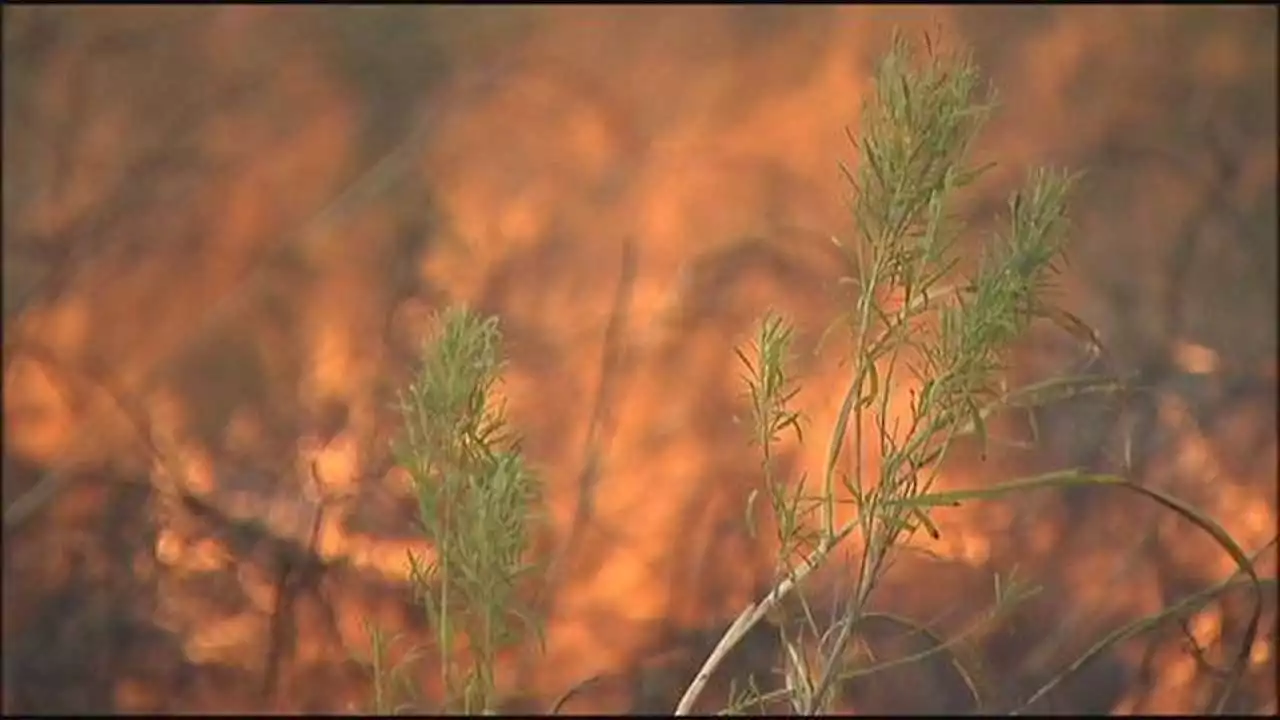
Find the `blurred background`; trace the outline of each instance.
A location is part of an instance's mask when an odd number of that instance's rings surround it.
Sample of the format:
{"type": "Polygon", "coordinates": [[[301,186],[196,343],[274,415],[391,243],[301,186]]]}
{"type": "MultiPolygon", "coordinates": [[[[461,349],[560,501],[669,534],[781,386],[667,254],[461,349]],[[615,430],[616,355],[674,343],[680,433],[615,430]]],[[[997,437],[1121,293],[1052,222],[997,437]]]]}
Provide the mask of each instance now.
{"type": "MultiPolygon", "coordinates": [[[[770,563],[741,520],[759,462],[747,445],[733,350],[768,306],[796,318],[805,384],[799,403],[822,429],[836,413],[840,368],[809,353],[836,306],[830,235],[850,233],[838,162],[857,164],[846,139],[895,27],[970,49],[1002,100],[975,152],[998,164],[963,201],[977,241],[1034,165],[1086,170],[1073,202],[1074,240],[1056,300],[1097,329],[1107,351],[1093,360],[1063,332],[1040,327],[1015,351],[1013,375],[1025,381],[1080,370],[1133,375],[1149,392],[1063,401],[1038,413],[1034,448],[959,449],[940,482],[956,489],[1068,466],[1127,473],[1205,510],[1254,553],[1276,537],[1277,15],[1272,7],[791,7],[641,8],[281,7],[5,8],[3,29],[4,705],[6,712],[351,711],[370,701],[364,619],[422,641],[423,622],[408,604],[404,552],[414,547],[412,503],[386,449],[396,431],[395,392],[406,382],[432,312],[457,301],[500,316],[511,354],[505,392],[530,460],[547,481],[548,549],[563,558],[540,602],[547,618],[546,651],[505,657],[500,681],[513,711],[542,709],[578,681],[597,677],[565,706],[580,712],[668,711],[718,635],[767,581],[770,563]]],[[[1011,709],[1104,634],[1230,576],[1234,563],[1197,529],[1136,496],[1089,490],[939,511],[940,539],[903,556],[874,600],[877,607],[954,634],[993,603],[992,573],[1012,570],[1047,591],[963,647],[989,710],[1011,709]]],[[[1249,603],[1239,592],[1126,641],[1074,674],[1031,709],[1043,712],[1198,712],[1239,647],[1249,603]]],[[[875,675],[847,695],[858,712],[969,712],[976,708],[951,668],[938,658],[875,675]]],[[[1276,713],[1274,584],[1233,710],[1276,713]]],[[[752,637],[726,674],[776,665],[767,637],[752,637]]],[[[864,638],[886,659],[919,651],[893,627],[864,638]]],[[[818,465],[822,446],[785,448],[793,475],[818,465]]],[[[1259,566],[1275,577],[1274,544],[1259,566]]]]}

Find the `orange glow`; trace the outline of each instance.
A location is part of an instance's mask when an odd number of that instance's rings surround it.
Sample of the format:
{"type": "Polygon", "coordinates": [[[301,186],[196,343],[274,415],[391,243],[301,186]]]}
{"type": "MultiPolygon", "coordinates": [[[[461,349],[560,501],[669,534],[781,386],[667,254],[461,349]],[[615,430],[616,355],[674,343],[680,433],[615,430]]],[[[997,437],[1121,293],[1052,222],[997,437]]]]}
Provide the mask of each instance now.
{"type": "MultiPolygon", "coordinates": [[[[143,8],[119,16],[86,8],[6,8],[4,279],[50,289],[21,308],[5,300],[5,507],[49,473],[69,478],[45,508],[5,534],[5,711],[345,711],[370,697],[353,655],[368,651],[362,616],[420,641],[427,636],[405,588],[405,553],[426,551],[414,537],[407,480],[388,458],[396,390],[409,378],[430,312],[457,301],[500,316],[511,360],[504,382],[509,414],[546,486],[552,548],[574,536],[563,579],[547,599],[547,656],[503,658],[514,707],[536,710],[595,672],[608,678],[569,706],[577,711],[675,706],[681,678],[768,579],[767,542],[747,537],[743,510],[760,465],[746,438],[734,353],[766,306],[795,318],[807,444],[782,443],[790,476],[817,478],[849,368],[810,354],[838,303],[832,236],[852,238],[837,162],[858,163],[846,141],[892,29],[940,31],[948,46],[970,47],[1002,100],[975,154],[1001,163],[962,200],[977,240],[1031,164],[1088,170],[1072,207],[1076,242],[1056,300],[1100,330],[1107,371],[1148,370],[1153,391],[1122,406],[1116,398],[1069,400],[1040,412],[1035,450],[958,448],[937,483],[952,490],[1073,465],[1117,473],[1128,463],[1144,480],[1205,510],[1252,552],[1276,537],[1275,22],[1266,9],[1145,7],[890,8],[777,6],[680,8],[143,8]],[[628,282],[616,361],[602,364],[602,344],[621,283],[628,282]],[[582,472],[602,386],[597,473],[582,472]],[[1148,429],[1127,452],[1122,434],[1129,425],[1148,429]],[[127,648],[83,649],[128,634],[127,648]],[[634,278],[623,277],[627,243],[635,250],[634,278]]],[[[1047,589],[1032,605],[980,634],[970,650],[1015,696],[1106,632],[1230,574],[1233,561],[1187,524],[1119,492],[1050,493],[938,511],[939,541],[917,536],[873,604],[955,633],[992,603],[992,572],[1009,570],[1047,589]]],[[[1062,712],[1198,712],[1214,687],[1174,626],[1127,642],[1053,697],[1062,712]]],[[[1025,381],[1080,368],[1084,352],[1052,327],[1037,326],[1010,371],[1025,381]]],[[[1243,602],[1230,598],[1190,617],[1189,631],[1226,663],[1239,640],[1243,602]]],[[[1240,710],[1275,709],[1273,639],[1253,647],[1240,710]]],[[[885,673],[908,688],[939,681],[945,670],[885,673]]],[[[872,694],[853,703],[863,712],[913,711],[872,694]]],[[[1022,415],[993,422],[1002,435],[1031,435],[1022,415]]],[[[847,579],[843,565],[825,575],[816,598],[847,579]]],[[[1262,627],[1276,623],[1273,590],[1262,627]]],[[[910,402],[903,382],[893,406],[910,402]]]]}

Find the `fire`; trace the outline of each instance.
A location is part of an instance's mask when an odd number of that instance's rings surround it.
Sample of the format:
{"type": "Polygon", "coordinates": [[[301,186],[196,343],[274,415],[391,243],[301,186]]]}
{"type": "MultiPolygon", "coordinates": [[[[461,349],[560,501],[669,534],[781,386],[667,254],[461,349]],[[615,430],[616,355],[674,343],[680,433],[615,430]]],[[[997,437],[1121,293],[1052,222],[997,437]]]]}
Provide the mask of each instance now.
{"type": "MultiPolygon", "coordinates": [[[[572,709],[657,705],[710,647],[706,641],[761,590],[769,563],[740,526],[758,463],[744,439],[732,351],[767,305],[791,314],[800,329],[802,403],[816,429],[828,427],[843,369],[808,355],[837,302],[829,235],[849,233],[837,161],[855,163],[843,131],[856,123],[872,65],[895,25],[970,44],[1004,100],[977,154],[1002,163],[969,196],[965,216],[987,217],[1030,164],[1063,164],[1091,171],[1074,209],[1077,241],[1058,302],[1099,325],[1115,370],[1151,368],[1144,478],[1204,509],[1253,552],[1275,536],[1275,378],[1274,279],[1258,274],[1275,192],[1274,103],[1259,89],[1274,78],[1275,24],[1252,10],[772,8],[405,9],[167,8],[116,12],[35,7],[5,12],[5,507],[49,475],[67,478],[42,508],[6,530],[6,711],[338,709],[365,701],[368,681],[351,664],[362,615],[425,638],[403,586],[405,552],[425,550],[413,539],[405,484],[387,461],[395,389],[408,377],[427,311],[460,300],[501,316],[511,360],[504,388],[531,461],[545,478],[556,542],[584,523],[548,610],[546,659],[505,658],[506,683],[533,710],[595,673],[611,678],[572,709]],[[130,634],[130,650],[84,651],[114,626],[130,634]],[[621,317],[616,361],[601,362],[606,327],[621,317]],[[44,288],[11,306],[10,284],[44,288]]],[[[939,512],[940,541],[915,544],[936,566],[906,559],[874,602],[953,631],[990,601],[991,572],[1013,566],[1051,590],[1049,599],[983,634],[973,651],[1015,697],[1069,658],[1063,650],[1227,576],[1233,563],[1183,524],[1123,498],[1050,496],[939,512]],[[1061,644],[1046,629],[1075,627],[1061,644]]],[[[1197,711],[1213,685],[1173,633],[1129,643],[1055,701],[1069,711],[1197,711]],[[1155,678],[1145,688],[1135,679],[1148,655],[1155,678]]],[[[1068,403],[1045,411],[1037,450],[955,456],[939,483],[962,488],[1051,465],[1122,466],[1112,408],[1068,403]]],[[[1190,635],[1228,655],[1239,641],[1239,602],[1223,600],[1189,619],[1190,635]]],[[[1274,710],[1274,644],[1254,645],[1241,707],[1274,710]]],[[[1049,330],[1018,360],[1015,375],[1065,371],[1077,359],[1049,330]]],[[[790,474],[818,473],[824,439],[784,448],[790,474]]],[[[861,697],[859,710],[901,710],[893,698],[861,697]]]]}

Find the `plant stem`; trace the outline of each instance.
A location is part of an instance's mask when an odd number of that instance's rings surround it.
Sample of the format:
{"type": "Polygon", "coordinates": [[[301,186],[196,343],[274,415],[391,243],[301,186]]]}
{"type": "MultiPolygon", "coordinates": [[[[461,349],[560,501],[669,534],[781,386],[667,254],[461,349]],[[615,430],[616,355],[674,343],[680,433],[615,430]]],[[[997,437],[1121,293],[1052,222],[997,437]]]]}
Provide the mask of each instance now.
{"type": "Polygon", "coordinates": [[[780,582],[761,600],[745,608],[719,641],[695,676],[679,702],[674,714],[679,717],[689,715],[692,707],[713,675],[729,652],[764,618],[781,604],[788,594],[811,573],[818,568],[834,548],[854,530],[857,524],[856,519],[846,523],[834,534],[821,540],[817,548],[802,561],[801,565],[780,582]]]}

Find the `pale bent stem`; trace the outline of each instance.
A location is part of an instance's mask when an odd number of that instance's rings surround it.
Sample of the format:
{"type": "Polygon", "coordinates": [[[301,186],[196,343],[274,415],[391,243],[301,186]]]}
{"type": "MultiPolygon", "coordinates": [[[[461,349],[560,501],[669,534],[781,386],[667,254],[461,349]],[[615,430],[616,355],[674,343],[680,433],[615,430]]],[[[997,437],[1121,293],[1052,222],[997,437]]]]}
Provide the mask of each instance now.
{"type": "Polygon", "coordinates": [[[721,638],[686,690],[675,710],[675,716],[687,716],[709,681],[730,651],[737,646],[750,630],[779,605],[790,592],[824,561],[831,551],[857,527],[856,519],[846,523],[833,535],[824,539],[790,576],[782,580],[762,599],[744,609],[721,638]]]}

